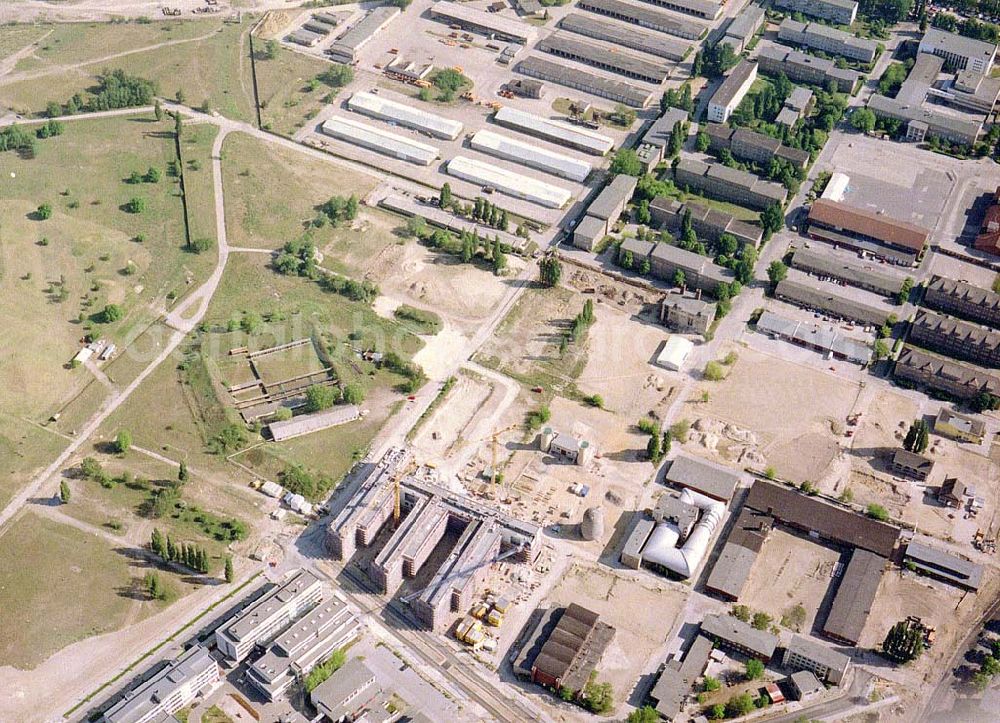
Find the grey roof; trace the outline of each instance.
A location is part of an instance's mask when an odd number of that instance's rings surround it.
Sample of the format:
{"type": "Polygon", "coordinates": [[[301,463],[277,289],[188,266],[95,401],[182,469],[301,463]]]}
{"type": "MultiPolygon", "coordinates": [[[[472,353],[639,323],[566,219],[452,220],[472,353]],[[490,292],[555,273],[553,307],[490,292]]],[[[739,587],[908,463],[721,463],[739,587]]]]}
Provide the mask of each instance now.
{"type": "Polygon", "coordinates": [[[821,666],[844,673],[850,665],[850,658],[844,654],[809,638],[799,635],[793,635],[789,642],[785,647],[789,651],[816,663],[821,666]]]}
{"type": "Polygon", "coordinates": [[[704,278],[717,283],[728,283],[735,277],[732,271],[716,264],[709,258],[668,243],[659,243],[652,249],[651,256],[683,270],[693,272],[704,278]]]}
{"type": "Polygon", "coordinates": [[[236,641],[254,637],[260,628],[286,608],[289,603],[321,581],[311,570],[299,569],[290,577],[272,589],[249,606],[239,611],[220,625],[217,631],[236,641]]]}
{"type": "Polygon", "coordinates": [[[676,308],[690,315],[706,314],[713,318],[714,314],[714,309],[716,305],[708,301],[693,297],[674,293],[665,295],[662,303],[665,307],[676,308]]]}
{"type": "Polygon", "coordinates": [[[664,148],[672,134],[674,126],[677,122],[686,123],[689,121],[689,115],[687,111],[678,108],[670,107],[659,117],[654,121],[642,136],[642,142],[649,143],[664,148]]]}
{"type": "Polygon", "coordinates": [[[680,487],[687,487],[710,496],[727,501],[731,499],[734,492],[740,481],[740,473],[710,462],[681,454],[673,461],[665,475],[666,481],[680,487]]]}
{"type": "Polygon", "coordinates": [[[813,92],[808,88],[800,86],[796,86],[784,103],[785,106],[800,111],[805,109],[813,97],[813,92]]]}
{"type": "Polygon", "coordinates": [[[733,37],[745,41],[754,35],[764,21],[765,15],[765,10],[761,5],[751,4],[747,6],[730,22],[725,31],[726,37],[733,37]]]}
{"type": "Polygon", "coordinates": [[[765,180],[751,173],[728,167],[720,163],[707,163],[691,158],[682,158],[677,167],[677,171],[692,175],[705,177],[740,188],[782,204],[787,197],[787,190],[783,185],[770,181],[765,180]]]}
{"type": "Polygon", "coordinates": [[[645,516],[640,513],[634,526],[628,536],[622,550],[622,556],[638,556],[649,537],[656,523],[650,518],[645,516]]]}
{"type": "Polygon", "coordinates": [[[606,233],[606,221],[590,215],[587,215],[583,217],[574,230],[574,234],[584,238],[595,240],[602,238],[606,233]]]}
{"type": "Polygon", "coordinates": [[[815,324],[790,319],[765,310],[757,322],[758,331],[810,347],[829,351],[859,363],[867,363],[871,359],[872,351],[869,345],[864,341],[846,336],[835,330],[825,329],[815,324]]]}
{"type": "Polygon", "coordinates": [[[729,106],[735,98],[741,87],[756,70],[756,63],[743,59],[736,67],[731,70],[729,74],[713,95],[711,99],[711,103],[722,106],[729,106]]]}
{"type": "Polygon", "coordinates": [[[936,424],[947,424],[961,430],[981,437],[985,432],[985,425],[982,420],[942,407],[939,412],[936,419],[936,424]]]}
{"type": "Polygon", "coordinates": [[[890,117],[907,122],[924,122],[927,126],[927,130],[933,135],[952,134],[971,142],[977,138],[982,128],[982,122],[963,119],[937,110],[931,105],[910,105],[897,98],[892,98],[874,93],[868,100],[867,107],[877,115],[890,117]]]}
{"type": "Polygon", "coordinates": [[[804,275],[798,278],[787,278],[779,282],[775,290],[775,296],[810,309],[822,311],[834,317],[863,323],[869,325],[880,326],[885,323],[891,311],[888,306],[883,308],[869,305],[844,296],[837,285],[816,280],[804,275]]]}
{"type": "Polygon", "coordinates": [[[956,386],[963,389],[962,398],[972,398],[982,392],[1000,394],[1000,377],[978,366],[952,360],[906,344],[895,363],[894,375],[928,384],[933,387],[954,393],[956,386]]]}
{"type": "Polygon", "coordinates": [[[645,32],[621,23],[600,19],[588,14],[574,12],[565,16],[559,23],[559,27],[570,32],[608,42],[675,61],[681,61],[690,50],[690,44],[673,39],[661,33],[645,32]]]}
{"type": "Polygon", "coordinates": [[[340,711],[342,716],[348,712],[343,705],[343,701],[357,691],[372,684],[376,674],[368,668],[360,658],[355,657],[347,661],[343,666],[310,692],[310,699],[314,705],[322,705],[335,714],[340,711]]]}
{"type": "Polygon", "coordinates": [[[541,137],[552,142],[580,148],[593,155],[605,155],[614,145],[614,139],[586,128],[570,124],[563,120],[551,119],[525,112],[509,106],[504,106],[497,111],[494,117],[494,122],[500,125],[541,137]]]}
{"type": "Polygon", "coordinates": [[[400,8],[393,6],[380,6],[374,8],[332,44],[327,51],[329,54],[353,58],[355,52],[371,39],[377,32],[400,13],[400,8]]]}
{"type": "Polygon", "coordinates": [[[799,120],[800,116],[799,112],[788,107],[784,107],[779,112],[775,118],[775,123],[779,125],[792,126],[799,120]]]}
{"type": "Polygon", "coordinates": [[[612,99],[633,107],[645,108],[652,101],[653,91],[640,88],[630,83],[611,79],[535,56],[531,56],[519,62],[516,70],[522,74],[574,88],[601,97],[612,99]]]}
{"type": "Polygon", "coordinates": [[[731,542],[727,542],[715,563],[706,582],[706,588],[727,596],[735,600],[739,598],[743,591],[759,552],[731,542]]]}
{"type": "Polygon", "coordinates": [[[978,57],[984,61],[989,61],[993,56],[997,48],[995,44],[949,32],[938,28],[930,27],[925,33],[921,41],[921,45],[927,43],[943,49],[947,52],[970,58],[978,57]]]}
{"type": "Polygon", "coordinates": [[[268,426],[274,440],[279,441],[307,434],[355,420],[360,417],[360,408],[355,405],[339,405],[331,409],[321,412],[303,415],[284,421],[272,422],[268,426]]]}
{"type": "Polygon", "coordinates": [[[622,20],[626,22],[684,38],[691,39],[700,37],[705,31],[706,25],[652,8],[618,0],[580,0],[577,5],[578,8],[622,20]]]}
{"type": "Polygon", "coordinates": [[[146,719],[155,710],[160,709],[164,702],[206,671],[217,665],[206,647],[199,645],[189,649],[136,688],[127,692],[124,698],[105,712],[103,720],[109,723],[134,723],[146,719]]]}
{"type": "Polygon", "coordinates": [[[826,78],[835,80],[853,86],[860,77],[859,72],[837,68],[833,60],[810,55],[802,52],[768,42],[762,42],[759,47],[758,58],[767,59],[784,65],[791,79],[796,70],[802,70],[809,69],[814,72],[823,73],[826,78]]]}
{"type": "Polygon", "coordinates": [[[964,307],[971,307],[976,313],[968,315],[979,320],[986,321],[993,315],[1000,313],[1000,294],[984,288],[976,286],[964,281],[958,281],[935,275],[928,285],[924,303],[928,306],[946,311],[951,309],[942,302],[951,301],[959,303],[964,307]]]}
{"type": "Polygon", "coordinates": [[[614,177],[610,184],[603,189],[587,208],[587,215],[604,220],[610,220],[612,216],[620,212],[622,207],[631,197],[637,184],[637,179],[632,176],[621,174],[614,177]]]}
{"type": "MultiPolygon", "coordinates": [[[[911,336],[919,343],[925,339],[933,339],[939,343],[946,339],[971,347],[979,347],[981,351],[969,353],[980,355],[995,354],[1000,346],[1000,331],[925,309],[920,309],[912,324],[911,336]]],[[[958,353],[953,356],[964,356],[958,353]]]]}
{"type": "Polygon", "coordinates": [[[787,16],[779,28],[779,35],[788,34],[802,35],[796,39],[806,45],[813,46],[817,39],[825,39],[842,46],[854,49],[873,56],[877,51],[879,45],[876,41],[856,37],[852,33],[846,32],[822,23],[800,23],[787,16]]]}
{"type": "Polygon", "coordinates": [[[639,259],[648,257],[654,248],[654,243],[636,238],[626,238],[619,247],[619,255],[628,252],[632,253],[634,259],[639,259]]]}
{"type": "Polygon", "coordinates": [[[664,717],[671,720],[679,713],[696,680],[704,671],[710,657],[713,647],[711,640],[702,635],[697,635],[682,660],[671,660],[665,666],[649,694],[650,698],[656,703],[656,710],[664,717]]]}
{"type": "Polygon", "coordinates": [[[791,262],[793,267],[822,276],[827,276],[840,279],[854,285],[875,290],[887,296],[894,296],[901,291],[906,274],[888,265],[860,257],[856,254],[832,248],[826,245],[813,244],[809,246],[795,249],[791,262]]]}
{"type": "Polygon", "coordinates": [[[853,551],[851,558],[839,585],[823,628],[823,634],[855,644],[860,640],[869,615],[870,615],[887,563],[886,558],[863,549],[858,548],[853,551]]]}
{"type": "Polygon", "coordinates": [[[917,566],[918,570],[942,578],[959,586],[977,591],[981,583],[984,570],[982,566],[962,557],[957,556],[914,540],[908,543],[905,553],[905,558],[917,566]]]}
{"type": "Polygon", "coordinates": [[[758,630],[730,615],[713,614],[705,617],[701,625],[701,633],[722,643],[748,650],[754,655],[766,660],[772,658],[778,643],[778,638],[769,632],[758,630]]]}
{"type": "Polygon", "coordinates": [[[811,671],[805,670],[794,672],[789,678],[802,697],[825,690],[825,687],[811,671]]]}
{"type": "Polygon", "coordinates": [[[431,5],[430,13],[432,17],[439,17],[465,25],[478,28],[498,34],[504,37],[516,39],[524,43],[530,43],[536,37],[536,31],[534,27],[518,19],[497,13],[491,13],[468,4],[442,0],[431,5]]]}
{"type": "Polygon", "coordinates": [[[556,31],[539,41],[536,46],[537,50],[547,52],[601,68],[606,70],[653,83],[661,83],[669,74],[673,66],[665,62],[647,60],[631,53],[618,51],[612,46],[606,47],[590,41],[580,39],[577,35],[563,31],[556,31]]]}

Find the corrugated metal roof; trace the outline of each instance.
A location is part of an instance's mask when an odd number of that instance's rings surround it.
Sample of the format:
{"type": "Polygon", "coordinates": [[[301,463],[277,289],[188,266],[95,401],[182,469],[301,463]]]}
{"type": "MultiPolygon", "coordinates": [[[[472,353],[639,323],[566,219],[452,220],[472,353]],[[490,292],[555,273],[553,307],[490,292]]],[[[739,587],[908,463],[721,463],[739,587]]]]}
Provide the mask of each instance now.
{"type": "Polygon", "coordinates": [[[476,132],[470,142],[473,148],[495,156],[554,174],[578,182],[584,181],[593,169],[590,163],[513,138],[482,129],[476,132]]]}
{"type": "Polygon", "coordinates": [[[464,156],[456,156],[447,163],[447,170],[449,174],[480,185],[489,186],[509,195],[527,200],[549,208],[561,208],[573,197],[570,191],[527,176],[512,172],[497,166],[464,156]]]}
{"type": "Polygon", "coordinates": [[[594,155],[604,155],[614,147],[614,139],[588,129],[563,121],[546,118],[519,110],[505,105],[494,115],[494,122],[539,136],[556,143],[573,147],[585,148],[594,155]]]}

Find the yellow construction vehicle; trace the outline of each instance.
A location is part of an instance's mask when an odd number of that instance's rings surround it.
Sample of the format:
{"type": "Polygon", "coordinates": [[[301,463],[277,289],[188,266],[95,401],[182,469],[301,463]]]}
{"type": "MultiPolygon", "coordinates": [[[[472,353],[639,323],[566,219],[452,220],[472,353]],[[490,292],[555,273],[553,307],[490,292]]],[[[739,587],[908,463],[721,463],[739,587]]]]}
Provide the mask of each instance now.
{"type": "Polygon", "coordinates": [[[500,611],[493,609],[488,614],[485,619],[487,624],[493,627],[498,627],[502,624],[504,617],[500,611]]]}

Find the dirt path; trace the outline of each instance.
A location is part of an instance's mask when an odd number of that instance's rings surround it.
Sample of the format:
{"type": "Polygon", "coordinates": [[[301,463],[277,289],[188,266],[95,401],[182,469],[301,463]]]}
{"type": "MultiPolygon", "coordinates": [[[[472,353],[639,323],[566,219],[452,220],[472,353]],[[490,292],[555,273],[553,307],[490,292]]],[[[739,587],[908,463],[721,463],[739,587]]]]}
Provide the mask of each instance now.
{"type": "Polygon", "coordinates": [[[0,61],[0,76],[3,76],[13,71],[16,65],[20,60],[33,54],[35,47],[51,34],[54,30],[50,30],[26,46],[0,61]]]}

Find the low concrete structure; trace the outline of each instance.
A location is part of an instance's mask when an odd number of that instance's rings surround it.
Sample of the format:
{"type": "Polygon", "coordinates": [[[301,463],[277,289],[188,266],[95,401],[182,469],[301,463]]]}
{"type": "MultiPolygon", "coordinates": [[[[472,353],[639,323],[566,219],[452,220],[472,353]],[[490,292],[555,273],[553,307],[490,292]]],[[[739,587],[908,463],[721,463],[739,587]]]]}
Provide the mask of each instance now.
{"type": "Polygon", "coordinates": [[[653,102],[654,92],[630,83],[611,79],[605,76],[583,71],[577,68],[554,62],[538,56],[530,56],[517,64],[516,71],[533,78],[554,83],[639,109],[644,109],[653,102]]]}
{"type": "Polygon", "coordinates": [[[670,371],[680,371],[694,347],[694,344],[689,340],[683,337],[676,335],[671,335],[667,340],[657,357],[656,364],[670,371]]]}
{"type": "Polygon", "coordinates": [[[380,689],[376,682],[376,675],[358,658],[352,658],[322,683],[309,693],[310,700],[315,708],[329,721],[337,722],[347,719],[353,719],[353,715],[362,711],[379,695],[380,689]]]}
{"type": "Polygon", "coordinates": [[[585,466],[592,461],[594,453],[594,446],[587,440],[557,431],[550,427],[545,427],[540,434],[540,450],[576,465],[585,466]]]}
{"type": "Polygon", "coordinates": [[[647,6],[619,0],[579,0],[577,7],[583,10],[613,18],[626,23],[682,38],[692,40],[700,39],[706,32],[705,24],[691,19],[680,17],[674,13],[661,11],[647,6]]]}
{"type": "Polygon", "coordinates": [[[764,311],[757,323],[757,330],[772,337],[805,347],[834,358],[864,365],[870,363],[872,356],[872,349],[868,343],[845,335],[831,327],[823,328],[818,325],[786,318],[769,311],[764,311]]]}
{"type": "Polygon", "coordinates": [[[825,691],[825,687],[811,671],[807,670],[803,670],[793,673],[788,679],[789,687],[791,691],[793,699],[799,701],[806,701],[811,699],[825,691]]]}
{"type": "Polygon", "coordinates": [[[863,257],[858,254],[829,247],[825,245],[812,244],[804,247],[795,248],[791,261],[791,266],[811,274],[822,280],[833,279],[888,297],[897,297],[902,290],[907,274],[887,264],[863,257]]]}
{"type": "Polygon", "coordinates": [[[430,17],[450,25],[455,24],[466,30],[527,46],[536,39],[536,31],[533,26],[497,13],[491,13],[460,2],[453,2],[442,0],[433,4],[430,9],[430,17]]]}
{"type": "Polygon", "coordinates": [[[351,422],[361,418],[361,411],[358,406],[349,404],[337,406],[326,411],[303,415],[284,421],[271,422],[268,426],[269,431],[274,441],[283,441],[351,422]]]}
{"type": "Polygon", "coordinates": [[[613,178],[611,182],[601,190],[588,206],[585,216],[581,223],[588,218],[595,219],[600,227],[592,221],[588,223],[592,226],[584,229],[584,233],[581,239],[582,243],[578,243],[574,235],[574,245],[590,250],[592,243],[588,246],[584,238],[598,235],[602,237],[608,234],[623,213],[634,192],[637,182],[635,177],[623,174],[619,174],[613,178]]]}

